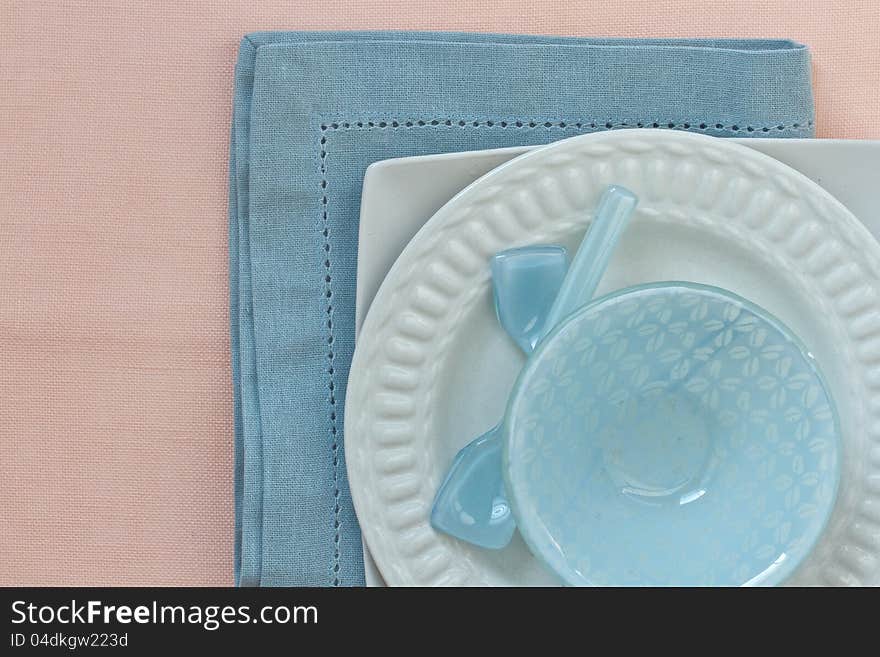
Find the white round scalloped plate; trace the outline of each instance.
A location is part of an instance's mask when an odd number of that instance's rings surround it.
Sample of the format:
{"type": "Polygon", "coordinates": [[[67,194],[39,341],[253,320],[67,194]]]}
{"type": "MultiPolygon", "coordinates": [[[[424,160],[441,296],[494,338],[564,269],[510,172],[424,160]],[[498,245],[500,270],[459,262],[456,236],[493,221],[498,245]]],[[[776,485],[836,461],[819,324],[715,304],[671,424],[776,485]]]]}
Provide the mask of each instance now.
{"type": "Polygon", "coordinates": [[[789,584],[878,584],[880,575],[880,245],[842,205],[809,179],[766,155],[720,139],[683,132],[655,130],[621,130],[572,138],[520,156],[484,176],[447,203],[416,235],[393,266],[373,302],[360,333],[350,373],[345,411],[345,448],[350,485],[359,521],[372,555],[389,585],[549,585],[558,581],[537,563],[518,536],[504,551],[483,550],[434,532],[428,521],[433,496],[457,450],[500,419],[508,392],[524,359],[495,321],[489,283],[489,257],[504,248],[531,243],[562,243],[575,248],[601,191],[612,182],[629,187],[640,196],[639,208],[615,255],[597,294],[640,283],[663,280],[686,280],[724,287],[763,306],[793,329],[813,352],[825,374],[840,412],[843,438],[841,485],[834,511],[820,543],[789,580],[789,584]]]}

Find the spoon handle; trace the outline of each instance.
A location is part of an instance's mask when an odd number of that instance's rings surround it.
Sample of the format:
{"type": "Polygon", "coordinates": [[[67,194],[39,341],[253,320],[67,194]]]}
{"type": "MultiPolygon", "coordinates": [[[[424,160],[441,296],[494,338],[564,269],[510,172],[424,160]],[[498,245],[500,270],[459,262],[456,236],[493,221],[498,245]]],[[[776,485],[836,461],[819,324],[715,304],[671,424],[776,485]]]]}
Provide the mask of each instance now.
{"type": "Polygon", "coordinates": [[[544,323],[542,338],[551,331],[560,321],[583,305],[591,301],[598,285],[608,265],[613,250],[626,227],[638,201],[637,197],[630,191],[620,186],[614,185],[608,187],[602,195],[591,223],[575,255],[544,323]]]}

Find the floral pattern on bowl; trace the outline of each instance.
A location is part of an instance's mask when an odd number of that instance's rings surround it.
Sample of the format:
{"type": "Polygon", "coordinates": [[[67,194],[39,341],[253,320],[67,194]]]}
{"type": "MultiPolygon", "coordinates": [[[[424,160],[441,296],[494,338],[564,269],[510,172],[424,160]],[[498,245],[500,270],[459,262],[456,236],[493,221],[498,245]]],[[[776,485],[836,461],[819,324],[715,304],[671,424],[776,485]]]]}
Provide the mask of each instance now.
{"type": "Polygon", "coordinates": [[[784,580],[808,553],[823,530],[834,503],[839,477],[839,431],[833,402],[811,354],[787,328],[761,308],[724,290],[690,283],[661,283],[629,288],[597,300],[576,313],[544,341],[518,379],[506,414],[505,481],[521,533],[532,551],[571,585],[770,585],[784,580]]]}

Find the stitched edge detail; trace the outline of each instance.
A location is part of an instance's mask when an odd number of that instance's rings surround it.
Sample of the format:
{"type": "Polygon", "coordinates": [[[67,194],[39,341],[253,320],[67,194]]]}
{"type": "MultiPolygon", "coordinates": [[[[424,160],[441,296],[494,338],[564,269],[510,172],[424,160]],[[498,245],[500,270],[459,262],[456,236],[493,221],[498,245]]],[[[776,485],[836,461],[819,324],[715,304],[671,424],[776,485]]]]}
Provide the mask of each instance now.
{"type": "Polygon", "coordinates": [[[448,118],[437,119],[366,120],[326,123],[321,125],[322,133],[333,130],[389,129],[444,126],[449,127],[476,127],[521,129],[526,128],[593,129],[640,128],[659,128],[710,131],[714,130],[751,133],[760,132],[782,131],[788,129],[803,129],[812,127],[815,122],[811,119],[787,124],[779,124],[772,126],[758,126],[734,124],[726,125],[719,123],[680,121],[644,121],[630,120],[618,121],[602,120],[568,122],[564,121],[514,120],[456,120],[448,118]]]}
{"type": "Polygon", "coordinates": [[[326,165],[326,127],[321,125],[322,134],[320,141],[320,164],[322,199],[322,234],[324,238],[323,248],[324,252],[324,292],[327,318],[326,322],[327,330],[328,385],[330,410],[329,421],[333,472],[334,506],[333,516],[334,550],[332,566],[332,586],[339,587],[340,557],[340,523],[339,518],[340,508],[339,499],[340,495],[339,482],[339,451],[335,386],[333,312],[332,272],[330,230],[328,218],[328,209],[326,165]]]}

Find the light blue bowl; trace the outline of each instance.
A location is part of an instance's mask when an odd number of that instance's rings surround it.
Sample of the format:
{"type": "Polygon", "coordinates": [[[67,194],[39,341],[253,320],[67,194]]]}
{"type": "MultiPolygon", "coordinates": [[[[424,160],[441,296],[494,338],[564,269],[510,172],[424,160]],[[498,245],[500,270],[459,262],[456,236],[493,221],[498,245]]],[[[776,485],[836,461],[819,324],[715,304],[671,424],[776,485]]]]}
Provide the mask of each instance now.
{"type": "Polygon", "coordinates": [[[760,307],[721,289],[690,283],[659,283],[624,289],[594,301],[569,317],[540,344],[517,380],[504,419],[503,477],[518,528],[533,553],[570,585],[774,585],[788,577],[818,541],[833,507],[839,480],[840,448],[839,426],[833,401],[812,356],[785,326],[760,307]]]}

